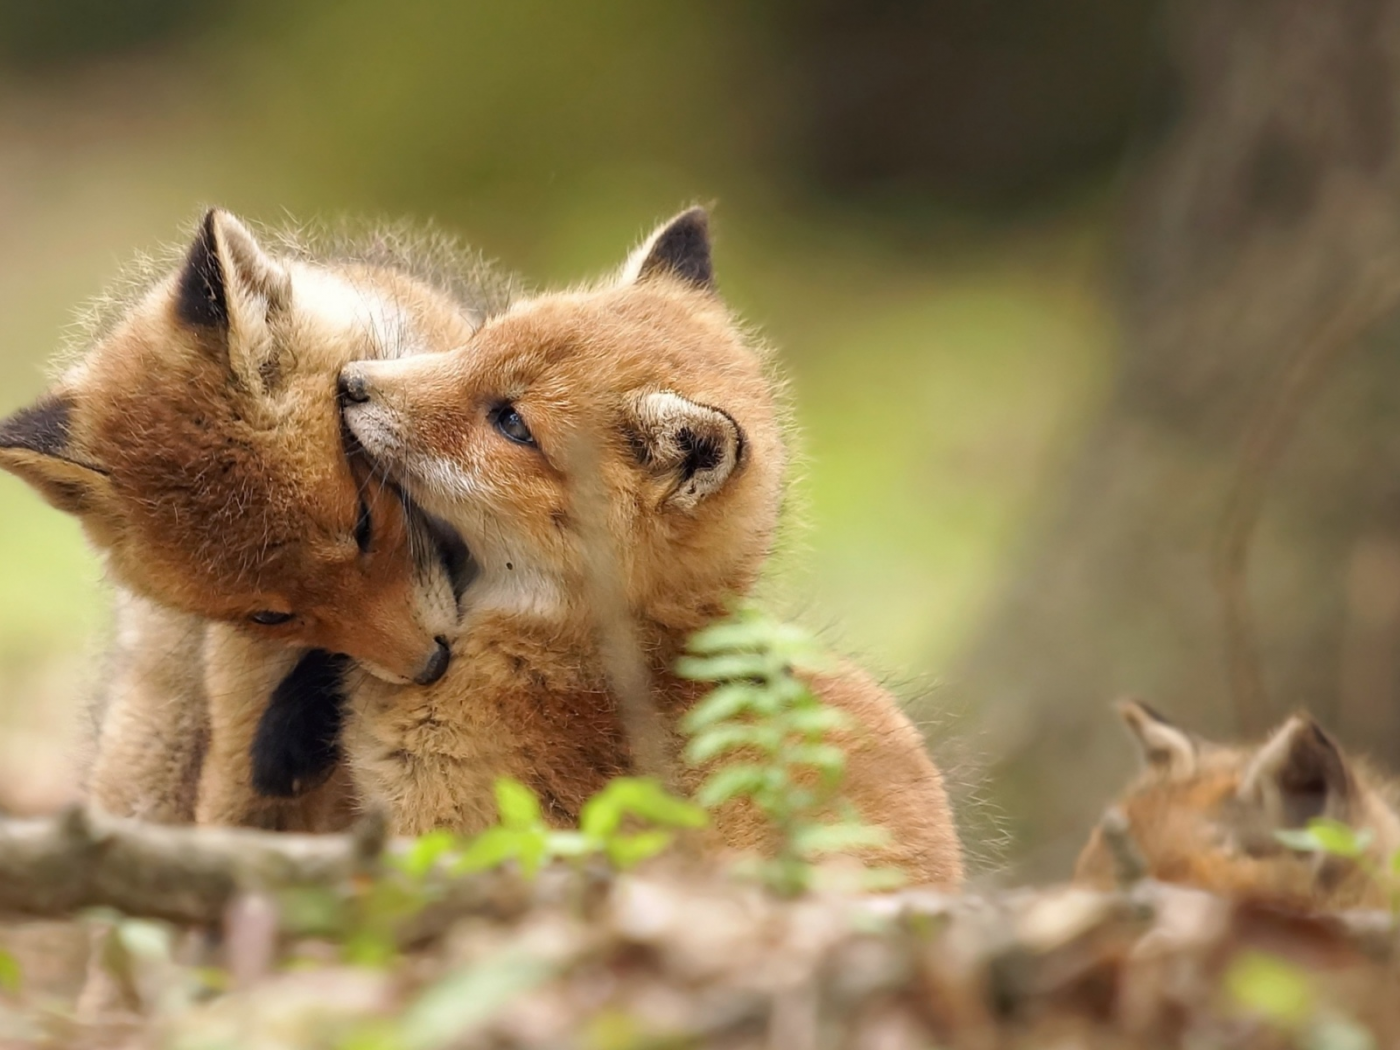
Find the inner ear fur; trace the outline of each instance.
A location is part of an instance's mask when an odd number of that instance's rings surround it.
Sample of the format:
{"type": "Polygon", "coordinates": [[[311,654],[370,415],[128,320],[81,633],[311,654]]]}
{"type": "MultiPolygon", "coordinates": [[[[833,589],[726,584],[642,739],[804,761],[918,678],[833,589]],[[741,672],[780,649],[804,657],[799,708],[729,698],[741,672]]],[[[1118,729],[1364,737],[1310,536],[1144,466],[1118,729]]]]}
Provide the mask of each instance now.
{"type": "Polygon", "coordinates": [[[0,467],[16,475],[36,489],[51,505],[65,512],[80,515],[94,511],[110,489],[110,481],[101,469],[84,462],[71,451],[70,426],[72,403],[67,397],[52,394],[0,421],[0,467]]]}
{"type": "Polygon", "coordinates": [[[1261,807],[1271,820],[1284,827],[1302,826],[1315,817],[1325,816],[1345,820],[1356,788],[1348,761],[1336,741],[1308,714],[1298,714],[1291,718],[1273,734],[1251,759],[1242,778],[1239,793],[1242,800],[1261,807]]]}
{"type": "Polygon", "coordinates": [[[674,485],[666,500],[666,504],[689,511],[723,488],[741,462],[744,451],[743,434],[736,422],[723,411],[698,404],[675,393],[660,392],[643,395],[635,404],[632,425],[633,442],[639,461],[657,474],[669,476],[674,485]]]}
{"type": "Polygon", "coordinates": [[[182,322],[204,335],[209,343],[226,355],[231,369],[246,381],[258,380],[265,386],[275,374],[275,357],[268,326],[276,314],[287,309],[291,300],[291,280],[286,268],[261,248],[253,234],[229,212],[211,208],[205,215],[186,254],[176,285],[175,313],[182,322]]]}
{"type": "Polygon", "coordinates": [[[1196,770],[1199,748],[1197,742],[1191,734],[1175,725],[1143,702],[1131,699],[1118,702],[1117,711],[1138,747],[1144,765],[1153,772],[1173,776],[1188,776],[1196,770]]]}

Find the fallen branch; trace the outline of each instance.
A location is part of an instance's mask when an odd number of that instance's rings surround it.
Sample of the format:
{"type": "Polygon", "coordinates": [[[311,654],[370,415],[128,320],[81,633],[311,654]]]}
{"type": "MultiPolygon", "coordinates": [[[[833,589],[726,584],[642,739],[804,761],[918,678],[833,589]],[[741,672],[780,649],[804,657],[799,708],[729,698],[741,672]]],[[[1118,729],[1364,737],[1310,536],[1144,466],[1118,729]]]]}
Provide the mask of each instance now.
{"type": "Polygon", "coordinates": [[[69,915],[83,908],[105,906],[130,914],[186,923],[218,923],[228,903],[240,892],[338,883],[358,872],[371,871],[385,844],[382,820],[368,819],[348,835],[316,835],[267,832],[243,829],[159,825],[106,816],[75,807],[52,819],[0,819],[0,911],[51,917],[69,915]]]}
{"type": "MultiPolygon", "coordinates": [[[[622,878],[564,866],[548,869],[531,882],[507,870],[449,879],[424,911],[399,932],[402,942],[430,941],[467,913],[506,923],[534,908],[563,908],[582,919],[580,908],[604,925],[631,926],[629,901],[650,901],[644,919],[661,894],[683,928],[693,908],[719,897],[728,902],[743,900],[753,915],[861,913],[873,917],[934,919],[971,932],[963,945],[977,954],[1047,957],[1097,931],[1136,928],[1152,923],[1210,939],[1221,925],[1240,924],[1313,930],[1372,957],[1394,957],[1397,920],[1389,912],[1363,911],[1308,915],[1279,911],[1251,902],[1236,903],[1196,889],[1154,882],[1135,871],[1132,888],[1102,892],[1062,885],[981,895],[954,895],[915,889],[888,895],[804,898],[788,905],[706,866],[683,865],[622,878]]],[[[94,906],[182,924],[221,924],[235,898],[301,887],[336,887],[378,872],[382,855],[407,844],[384,841],[382,820],[367,819],[351,833],[316,835],[225,828],[158,825],[74,809],[47,819],[0,818],[0,912],[57,919],[94,906]]]]}

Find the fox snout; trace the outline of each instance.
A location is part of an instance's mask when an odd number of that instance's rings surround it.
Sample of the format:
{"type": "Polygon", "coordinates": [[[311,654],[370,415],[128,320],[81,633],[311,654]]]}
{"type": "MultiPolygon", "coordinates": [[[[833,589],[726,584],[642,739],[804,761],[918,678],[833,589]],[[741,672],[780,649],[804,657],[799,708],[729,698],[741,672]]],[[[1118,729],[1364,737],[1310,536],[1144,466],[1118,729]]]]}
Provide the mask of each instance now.
{"type": "Polygon", "coordinates": [[[435,683],[444,675],[450,663],[451,657],[451,650],[446,640],[440,637],[435,639],[436,643],[436,648],[426,661],[414,679],[415,684],[427,686],[435,683]]]}
{"type": "Polygon", "coordinates": [[[418,649],[418,655],[408,662],[397,661],[392,664],[375,659],[373,655],[366,654],[359,657],[358,661],[365,670],[386,681],[407,684],[430,685],[440,679],[446,671],[451,661],[451,648],[446,636],[436,636],[431,641],[431,648],[425,651],[418,649]]]}
{"type": "Polygon", "coordinates": [[[337,394],[342,417],[355,442],[375,459],[392,460],[401,443],[401,420],[395,406],[396,398],[387,396],[372,371],[372,366],[383,362],[356,362],[343,369],[337,378],[337,394]]]}

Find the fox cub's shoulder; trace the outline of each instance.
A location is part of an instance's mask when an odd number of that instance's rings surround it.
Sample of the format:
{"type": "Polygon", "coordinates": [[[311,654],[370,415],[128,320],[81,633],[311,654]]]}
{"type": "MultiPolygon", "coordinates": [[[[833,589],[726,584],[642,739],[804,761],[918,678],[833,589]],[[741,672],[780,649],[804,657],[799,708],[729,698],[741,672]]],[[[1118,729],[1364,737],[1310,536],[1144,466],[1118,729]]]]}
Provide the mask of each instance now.
{"type": "MultiPolygon", "coordinates": [[[[1312,818],[1329,817],[1367,832],[1374,861],[1388,858],[1400,845],[1400,821],[1390,803],[1390,788],[1363,763],[1349,756],[1309,714],[1295,714],[1257,746],[1225,746],[1210,742],[1174,725],[1142,703],[1124,702],[1119,710],[1142,755],[1144,770],[1117,802],[1131,839],[1154,879],[1197,885],[1217,892],[1309,907],[1341,907],[1384,904],[1382,889],[1360,864],[1345,858],[1298,853],[1279,842],[1276,831],[1304,827],[1312,818]]],[[[1103,827],[1096,828],[1078,860],[1076,880],[1105,887],[1113,883],[1113,855],[1103,827]]]]}

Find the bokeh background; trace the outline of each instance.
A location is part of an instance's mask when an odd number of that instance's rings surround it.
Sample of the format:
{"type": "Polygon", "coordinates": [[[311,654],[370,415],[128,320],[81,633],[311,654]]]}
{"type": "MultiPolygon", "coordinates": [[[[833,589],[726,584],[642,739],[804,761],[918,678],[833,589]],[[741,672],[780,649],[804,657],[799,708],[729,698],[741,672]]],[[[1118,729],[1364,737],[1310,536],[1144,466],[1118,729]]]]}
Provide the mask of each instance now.
{"type": "MultiPolygon", "coordinates": [[[[355,214],[434,220],[540,286],[609,270],[652,222],[693,201],[713,202],[723,292],[778,347],[793,384],[807,462],[798,483],[804,526],[774,580],[775,601],[890,678],[955,773],[968,837],[995,877],[1061,876],[1105,800],[1134,767],[1108,703],[1129,690],[1209,733],[1257,732],[1293,706],[1309,705],[1351,745],[1400,760],[1400,370],[1389,316],[1400,288],[1400,1],[1186,0],[714,0],[710,1],[395,0],[0,0],[0,412],[36,396],[76,314],[138,251],[180,238],[203,206],[216,202],[261,222],[355,214]]],[[[77,791],[83,707],[100,670],[110,599],[77,527],[8,475],[0,479],[0,803],[18,810],[47,809],[77,791]]]]}

